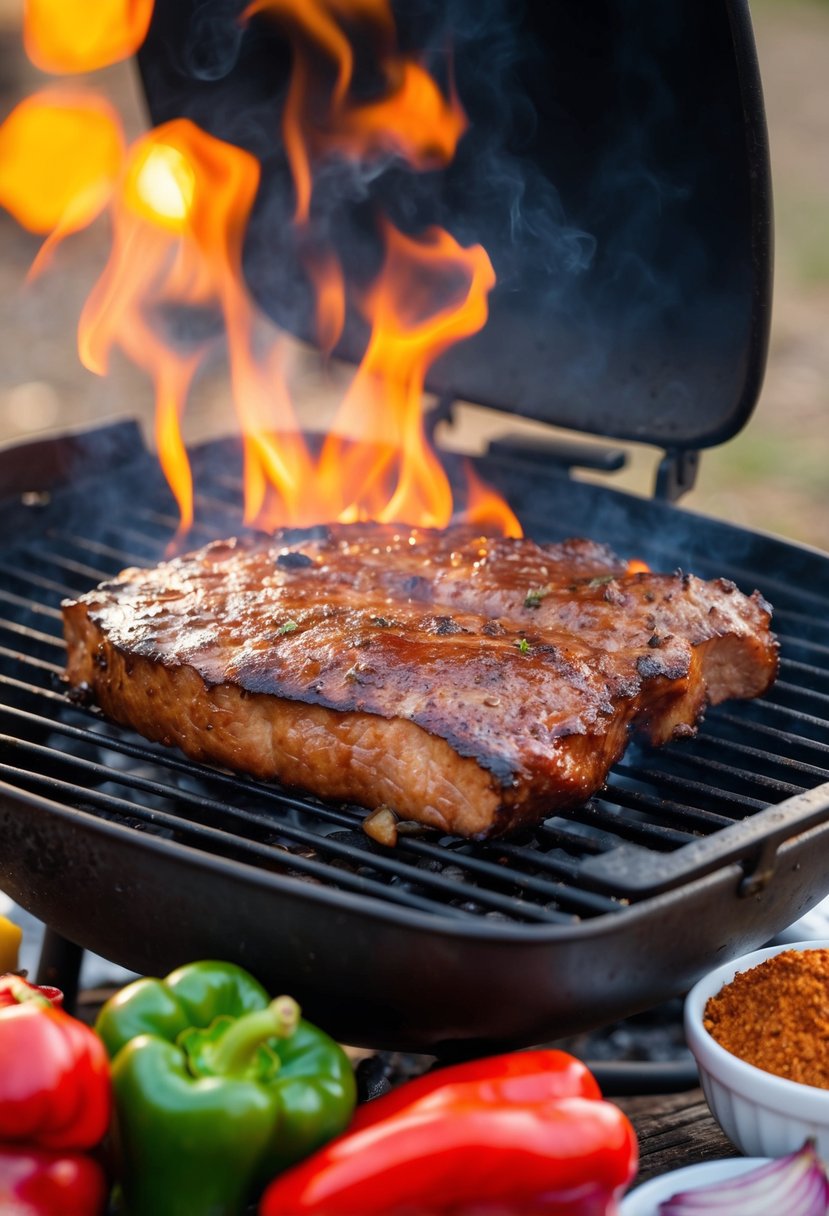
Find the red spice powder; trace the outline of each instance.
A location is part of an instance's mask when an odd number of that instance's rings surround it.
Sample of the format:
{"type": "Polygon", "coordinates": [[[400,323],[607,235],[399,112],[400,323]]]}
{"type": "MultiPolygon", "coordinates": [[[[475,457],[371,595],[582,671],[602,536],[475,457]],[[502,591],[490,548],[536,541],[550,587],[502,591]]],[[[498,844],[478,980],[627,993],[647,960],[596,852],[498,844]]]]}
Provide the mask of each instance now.
{"type": "Polygon", "coordinates": [[[708,1000],[704,1013],[704,1027],[718,1043],[733,1054],[768,1072],[812,1086],[829,1088],[829,949],[808,949],[802,951],[788,950],[773,956],[751,969],[740,973],[715,996],[708,1000]]]}

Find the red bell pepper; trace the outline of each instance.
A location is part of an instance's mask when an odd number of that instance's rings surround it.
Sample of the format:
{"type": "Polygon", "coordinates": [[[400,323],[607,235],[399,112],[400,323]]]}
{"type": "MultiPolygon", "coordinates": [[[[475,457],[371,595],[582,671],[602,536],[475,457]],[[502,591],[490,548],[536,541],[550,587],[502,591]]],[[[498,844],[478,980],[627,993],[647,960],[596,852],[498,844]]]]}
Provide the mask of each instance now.
{"type": "Polygon", "coordinates": [[[617,1210],[615,1201],[636,1174],[637,1152],[635,1133],[621,1110],[601,1099],[596,1082],[582,1064],[561,1052],[532,1052],[504,1056],[447,1069],[414,1082],[374,1102],[359,1113],[350,1131],[277,1179],[265,1190],[259,1216],[529,1216],[607,1216],[617,1210]]]}
{"type": "Polygon", "coordinates": [[[0,976],[0,1008],[22,1003],[30,1000],[42,1004],[48,1004],[60,1009],[63,1005],[63,994],[61,990],[52,986],[39,986],[31,984],[21,975],[16,973],[8,973],[0,976]]]}
{"type": "Polygon", "coordinates": [[[0,1212],[13,1216],[98,1216],[104,1209],[108,1195],[108,1188],[103,1169],[95,1160],[81,1154],[22,1147],[0,1145],[0,1212]]]}
{"type": "Polygon", "coordinates": [[[568,1053],[554,1049],[538,1049],[478,1059],[437,1069],[395,1088],[391,1092],[357,1107],[348,1131],[368,1126],[425,1099],[438,1100],[447,1105],[462,1098],[460,1087],[477,1086],[476,1101],[531,1103],[568,1096],[601,1099],[601,1091],[593,1075],[584,1063],[568,1053]]]}
{"type": "Polygon", "coordinates": [[[108,1057],[102,1042],[90,1028],[61,1010],[30,1001],[0,1008],[0,1142],[7,1145],[16,1143],[43,1148],[80,1150],[92,1147],[102,1139],[108,1127],[111,1105],[108,1057]]]}

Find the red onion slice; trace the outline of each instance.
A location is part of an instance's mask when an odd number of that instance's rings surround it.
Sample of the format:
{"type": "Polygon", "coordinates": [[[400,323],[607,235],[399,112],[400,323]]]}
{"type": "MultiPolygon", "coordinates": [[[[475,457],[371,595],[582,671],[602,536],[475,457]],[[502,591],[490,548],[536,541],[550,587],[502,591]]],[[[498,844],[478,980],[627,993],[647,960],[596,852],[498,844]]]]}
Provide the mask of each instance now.
{"type": "Polygon", "coordinates": [[[754,1216],[826,1216],[829,1205],[829,1179],[812,1141],[807,1141],[800,1150],[721,1183],[679,1193],[660,1203],[658,1216],[754,1216]]]}

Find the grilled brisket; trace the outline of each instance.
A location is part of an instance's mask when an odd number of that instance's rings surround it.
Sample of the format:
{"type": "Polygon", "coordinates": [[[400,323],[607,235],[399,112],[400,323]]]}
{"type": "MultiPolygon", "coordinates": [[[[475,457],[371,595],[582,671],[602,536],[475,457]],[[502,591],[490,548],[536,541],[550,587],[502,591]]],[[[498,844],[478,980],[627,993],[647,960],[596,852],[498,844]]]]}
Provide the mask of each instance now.
{"type": "Polygon", "coordinates": [[[777,645],[769,629],[770,609],[757,592],[749,598],[724,579],[707,582],[682,574],[627,573],[627,565],[604,546],[578,540],[543,547],[529,540],[483,538],[466,529],[435,531],[360,523],[282,533],[270,538],[222,541],[149,570],[132,569],[64,607],[69,684],[86,689],[109,717],[200,760],[308,790],[323,797],[391,807],[397,814],[456,834],[479,837],[501,834],[584,800],[599,789],[635,728],[657,743],[692,734],[706,704],[763,694],[777,674],[777,645]]]}

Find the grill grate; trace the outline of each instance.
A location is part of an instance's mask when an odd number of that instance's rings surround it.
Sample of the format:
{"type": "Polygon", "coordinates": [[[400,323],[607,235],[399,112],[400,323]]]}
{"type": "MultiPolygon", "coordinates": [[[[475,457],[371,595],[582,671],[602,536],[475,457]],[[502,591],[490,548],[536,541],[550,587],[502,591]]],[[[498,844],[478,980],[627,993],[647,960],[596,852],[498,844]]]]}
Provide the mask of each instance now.
{"type": "MultiPolygon", "coordinates": [[[[624,526],[591,516],[589,529],[555,500],[594,492],[515,461],[500,459],[484,472],[503,485],[529,534],[542,541],[590,533],[663,569],[685,566],[704,577],[727,575],[748,591],[757,585],[774,604],[783,657],[780,680],[764,700],[711,711],[696,741],[653,750],[633,746],[611,774],[605,790],[577,812],[551,817],[530,838],[482,845],[424,834],[402,836],[393,852],[375,844],[361,830],[362,809],[328,805],[244,778],[208,769],[107,723],[94,711],[69,702],[59,684],[63,663],[59,601],[82,592],[128,565],[161,559],[177,526],[171,502],[151,458],[144,455],[125,469],[96,480],[93,491],[71,490],[31,502],[32,525],[27,538],[0,551],[0,780],[14,788],[207,853],[215,853],[291,877],[460,922],[485,919],[530,925],[570,924],[611,913],[624,915],[632,894],[610,865],[590,864],[625,845],[648,850],[657,859],[829,780],[829,563],[822,556],[756,537],[736,559],[718,560],[716,539],[722,525],[696,520],[692,535],[686,514],[675,536],[641,527],[639,514],[655,505],[630,503],[624,526]],[[811,578],[801,580],[768,556],[774,547],[793,563],[812,560],[811,578]],[[815,582],[815,565],[825,578],[825,588],[815,582]],[[550,521],[563,519],[568,525],[557,531],[550,521]]],[[[191,545],[238,531],[238,485],[230,446],[208,445],[195,455],[199,523],[187,540],[191,545]]]]}

